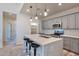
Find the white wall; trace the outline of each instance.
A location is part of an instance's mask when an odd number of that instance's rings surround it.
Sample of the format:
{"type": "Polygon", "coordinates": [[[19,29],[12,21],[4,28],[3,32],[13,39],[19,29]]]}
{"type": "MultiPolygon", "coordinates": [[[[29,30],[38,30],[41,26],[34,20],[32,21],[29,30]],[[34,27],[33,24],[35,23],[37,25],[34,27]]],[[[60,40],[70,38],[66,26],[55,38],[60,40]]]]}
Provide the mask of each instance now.
{"type": "Polygon", "coordinates": [[[2,21],[3,23],[2,18],[2,12],[0,12],[0,48],[2,48],[2,34],[3,36],[2,31],[2,21]]]}
{"type": "MultiPolygon", "coordinates": [[[[15,14],[19,13],[22,7],[24,5],[20,3],[17,4],[17,3],[2,3],[0,4],[0,49],[2,46],[3,43],[2,43],[2,36],[3,34],[2,33],[4,32],[2,31],[3,29],[2,29],[3,27],[2,27],[3,25],[2,26],[3,22],[2,21],[3,19],[2,19],[3,17],[2,17],[2,14],[5,10],[7,12],[15,13],[15,14]]],[[[21,16],[20,17],[18,16],[18,19],[21,20],[22,19],[21,16]]],[[[20,23],[18,22],[18,23],[20,23]]],[[[18,21],[18,20],[17,20],[18,21]]],[[[20,26],[19,26],[20,27],[20,26]]],[[[19,31],[20,32],[20,31],[19,31]]],[[[19,35],[18,36],[19,36],[19,35]]]]}
{"type": "Polygon", "coordinates": [[[22,4],[20,3],[16,4],[18,3],[0,3],[0,11],[5,11],[15,13],[19,13],[20,9],[22,6],[22,4]]]}
{"type": "Polygon", "coordinates": [[[22,13],[18,13],[20,14],[17,14],[16,26],[16,30],[17,34],[16,32],[17,40],[17,44],[22,44],[23,43],[23,39],[24,35],[29,35],[30,33],[30,21],[28,16],[22,13]]]}

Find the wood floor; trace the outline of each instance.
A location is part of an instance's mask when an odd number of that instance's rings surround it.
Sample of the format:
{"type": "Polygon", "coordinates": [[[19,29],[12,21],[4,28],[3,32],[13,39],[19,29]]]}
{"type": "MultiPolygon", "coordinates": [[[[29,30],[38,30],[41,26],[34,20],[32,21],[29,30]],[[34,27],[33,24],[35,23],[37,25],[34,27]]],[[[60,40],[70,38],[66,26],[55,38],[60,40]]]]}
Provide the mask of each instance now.
{"type": "MultiPolygon", "coordinates": [[[[23,52],[23,47],[20,45],[16,46],[18,47],[14,47],[12,46],[7,48],[5,47],[6,48],[1,48],[0,51],[0,56],[26,56],[27,54],[23,52]]],[[[64,56],[78,56],[78,55],[72,52],[65,50],[63,50],[64,56]]]]}
{"type": "Polygon", "coordinates": [[[78,54],[72,52],[64,49],[63,52],[65,57],[66,56],[78,56],[78,54]]]}

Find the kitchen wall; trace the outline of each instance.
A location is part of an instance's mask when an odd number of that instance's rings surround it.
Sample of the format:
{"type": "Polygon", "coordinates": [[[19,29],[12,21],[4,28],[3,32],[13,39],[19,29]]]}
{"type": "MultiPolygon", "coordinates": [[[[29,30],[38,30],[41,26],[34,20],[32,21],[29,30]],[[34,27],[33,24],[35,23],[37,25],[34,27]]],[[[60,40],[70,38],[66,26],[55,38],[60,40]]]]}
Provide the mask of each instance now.
{"type": "Polygon", "coordinates": [[[65,30],[65,34],[70,35],[79,35],[78,32],[79,34],[79,7],[72,9],[59,13],[46,18],[42,21],[42,29],[44,30],[41,30],[45,33],[53,33],[53,31],[52,24],[57,23],[63,22],[61,23],[63,23],[63,27],[65,30]],[[70,12],[69,13],[69,11],[70,11],[70,12]],[[46,20],[45,21],[45,19],[46,19],[46,20]]]}
{"type": "Polygon", "coordinates": [[[30,33],[30,22],[29,18],[26,14],[20,13],[18,14],[17,14],[16,27],[16,36],[17,44],[22,44],[23,42],[24,35],[29,35],[30,33]]]}

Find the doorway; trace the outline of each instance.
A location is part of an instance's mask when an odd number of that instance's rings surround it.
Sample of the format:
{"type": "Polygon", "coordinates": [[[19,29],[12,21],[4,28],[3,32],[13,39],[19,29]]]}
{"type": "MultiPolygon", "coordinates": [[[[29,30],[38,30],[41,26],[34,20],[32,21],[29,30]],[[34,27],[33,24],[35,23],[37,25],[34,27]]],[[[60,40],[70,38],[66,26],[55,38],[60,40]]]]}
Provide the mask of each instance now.
{"type": "Polygon", "coordinates": [[[16,18],[16,14],[11,13],[7,12],[3,12],[3,47],[5,47],[13,45],[17,42],[15,42],[16,40],[16,22],[15,24],[16,18]]]}

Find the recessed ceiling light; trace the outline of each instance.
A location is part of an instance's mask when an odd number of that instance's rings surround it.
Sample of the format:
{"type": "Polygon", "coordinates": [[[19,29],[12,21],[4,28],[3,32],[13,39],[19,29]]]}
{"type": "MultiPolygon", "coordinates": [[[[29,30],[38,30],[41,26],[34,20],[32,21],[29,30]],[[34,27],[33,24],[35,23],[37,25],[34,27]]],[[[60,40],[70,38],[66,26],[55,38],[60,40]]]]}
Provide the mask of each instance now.
{"type": "Polygon", "coordinates": [[[27,13],[28,12],[31,10],[27,9],[27,13]]]}
{"type": "Polygon", "coordinates": [[[62,3],[58,3],[59,6],[63,4],[62,3]]]}

